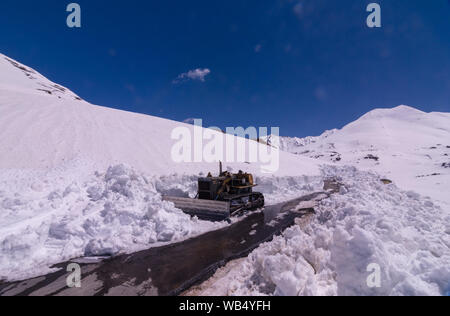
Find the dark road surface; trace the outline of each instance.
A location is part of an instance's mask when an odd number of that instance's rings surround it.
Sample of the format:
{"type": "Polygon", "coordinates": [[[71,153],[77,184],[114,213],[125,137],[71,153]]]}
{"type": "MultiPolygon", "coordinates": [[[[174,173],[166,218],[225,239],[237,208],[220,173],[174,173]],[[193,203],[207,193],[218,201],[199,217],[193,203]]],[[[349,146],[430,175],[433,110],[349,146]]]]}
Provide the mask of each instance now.
{"type": "Polygon", "coordinates": [[[315,212],[313,208],[307,208],[297,209],[300,202],[319,200],[331,195],[330,191],[311,194],[288,202],[266,207],[263,211],[256,212],[225,228],[202,235],[182,242],[103,260],[95,260],[81,259],[55,265],[62,270],[48,275],[20,282],[0,284],[0,296],[33,295],[44,296],[62,295],[79,296],[128,295],[160,295],[164,296],[177,295],[194,285],[207,279],[219,268],[223,266],[229,261],[246,256],[263,242],[269,241],[295,223],[295,219],[315,212]],[[66,279],[70,273],[66,271],[68,265],[74,262],[81,266],[81,288],[67,288],[66,279]]]}

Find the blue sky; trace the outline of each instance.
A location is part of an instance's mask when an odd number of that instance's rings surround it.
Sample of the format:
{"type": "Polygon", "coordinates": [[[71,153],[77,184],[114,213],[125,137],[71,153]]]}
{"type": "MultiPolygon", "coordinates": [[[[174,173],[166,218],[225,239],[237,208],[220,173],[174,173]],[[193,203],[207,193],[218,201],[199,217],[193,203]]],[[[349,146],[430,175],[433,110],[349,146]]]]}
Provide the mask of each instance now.
{"type": "Polygon", "coordinates": [[[342,126],[375,107],[390,107],[405,103],[427,111],[450,111],[450,2],[446,0],[386,0],[382,1],[346,0],[302,0],[154,1],[131,0],[125,1],[79,0],[82,10],[82,29],[69,29],[65,23],[67,15],[65,8],[71,1],[54,0],[26,1],[3,0],[0,15],[0,52],[36,69],[52,80],[68,87],[88,101],[96,104],[183,121],[187,118],[203,118],[206,125],[229,126],[279,126],[282,135],[295,136],[317,135],[328,129],[342,126]],[[366,5],[377,1],[382,7],[382,29],[369,29],[366,25],[366,5]],[[208,69],[211,73],[191,81],[188,75],[179,76],[193,69],[208,69]]]}

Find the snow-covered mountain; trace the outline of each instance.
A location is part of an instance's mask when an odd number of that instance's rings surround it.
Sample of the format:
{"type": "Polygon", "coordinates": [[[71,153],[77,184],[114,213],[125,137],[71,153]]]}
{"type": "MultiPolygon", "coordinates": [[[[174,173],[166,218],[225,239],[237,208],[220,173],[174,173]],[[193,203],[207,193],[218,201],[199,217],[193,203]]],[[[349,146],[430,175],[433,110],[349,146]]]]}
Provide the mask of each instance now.
{"type": "MultiPolygon", "coordinates": [[[[301,139],[281,138],[280,168],[274,175],[262,175],[260,163],[225,163],[229,168],[249,171],[257,175],[258,188],[270,204],[322,190],[324,177],[337,177],[344,183],[341,192],[321,202],[316,209],[317,213],[308,225],[300,223],[289,229],[273,241],[262,245],[219,282],[219,294],[332,295],[378,295],[440,295],[450,291],[450,210],[448,202],[449,174],[449,113],[425,113],[403,106],[389,110],[375,110],[340,130],[332,130],[320,136],[301,139]],[[377,263],[382,271],[382,288],[373,289],[366,286],[367,265],[377,263]],[[383,177],[393,180],[393,185],[380,181],[383,177]]],[[[229,224],[225,223],[211,223],[192,218],[162,199],[162,194],[195,196],[198,173],[218,170],[216,163],[175,163],[170,155],[174,142],[171,132],[179,126],[193,130],[193,126],[160,118],[116,110],[90,104],[69,90],[48,80],[34,70],[0,53],[0,279],[14,280],[41,275],[49,270],[53,264],[81,256],[112,255],[179,241],[229,224]]]]}
{"type": "MultiPolygon", "coordinates": [[[[26,169],[38,169],[59,168],[71,163],[84,164],[83,170],[92,171],[103,169],[115,163],[125,163],[140,170],[154,174],[182,173],[193,174],[218,170],[217,164],[195,163],[175,163],[171,157],[171,149],[175,142],[171,137],[172,130],[183,125],[193,131],[193,126],[152,116],[137,114],[93,105],[82,100],[71,91],[51,82],[35,71],[4,55],[0,55],[0,124],[2,128],[0,136],[0,168],[26,169]]],[[[306,173],[319,173],[316,162],[308,158],[299,159],[290,154],[281,153],[279,175],[302,175],[306,173]]],[[[261,174],[260,164],[226,163],[235,170],[242,169],[249,170],[256,174],[261,174]]]]}
{"type": "Polygon", "coordinates": [[[317,137],[296,138],[282,137],[276,140],[273,136],[269,136],[267,142],[272,145],[278,141],[281,150],[329,163],[340,165],[353,165],[363,170],[372,170],[378,172],[381,176],[393,181],[402,188],[415,191],[441,200],[450,201],[450,113],[426,113],[411,107],[402,105],[391,109],[377,109],[372,111],[341,129],[328,131],[317,137]]]}
{"type": "MultiPolygon", "coordinates": [[[[39,273],[51,263],[88,254],[103,254],[137,250],[155,244],[179,240],[217,227],[217,225],[192,219],[169,203],[162,201],[161,194],[165,193],[195,196],[196,178],[200,173],[218,172],[218,163],[176,163],[172,158],[172,149],[176,141],[171,138],[174,128],[186,127],[194,134],[192,125],[146,115],[132,113],[89,104],[69,90],[50,81],[36,71],[0,53],[0,278],[18,278],[39,273]]],[[[288,197],[300,192],[311,190],[320,183],[319,163],[309,158],[300,158],[292,154],[280,152],[280,170],[264,180],[260,163],[225,163],[225,167],[236,171],[240,169],[254,173],[269,202],[273,198],[271,194],[288,197]],[[278,176],[294,176],[289,190],[281,187],[285,182],[278,176]]],[[[237,137],[227,135],[226,140],[232,139],[237,143],[237,137]]],[[[267,146],[254,142],[256,146],[267,150],[267,146]]]]}

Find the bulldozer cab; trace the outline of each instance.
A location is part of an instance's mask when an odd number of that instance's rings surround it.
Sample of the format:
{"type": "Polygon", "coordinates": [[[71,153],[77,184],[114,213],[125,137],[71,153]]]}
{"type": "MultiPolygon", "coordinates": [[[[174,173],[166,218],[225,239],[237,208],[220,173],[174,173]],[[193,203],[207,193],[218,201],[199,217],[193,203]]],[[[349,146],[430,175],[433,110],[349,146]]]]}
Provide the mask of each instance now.
{"type": "Polygon", "coordinates": [[[219,177],[213,177],[209,173],[207,178],[198,178],[198,199],[209,200],[225,200],[233,196],[243,195],[247,195],[252,193],[255,186],[252,174],[244,173],[241,169],[237,174],[233,174],[227,171],[222,171],[222,164],[220,163],[219,177]]]}

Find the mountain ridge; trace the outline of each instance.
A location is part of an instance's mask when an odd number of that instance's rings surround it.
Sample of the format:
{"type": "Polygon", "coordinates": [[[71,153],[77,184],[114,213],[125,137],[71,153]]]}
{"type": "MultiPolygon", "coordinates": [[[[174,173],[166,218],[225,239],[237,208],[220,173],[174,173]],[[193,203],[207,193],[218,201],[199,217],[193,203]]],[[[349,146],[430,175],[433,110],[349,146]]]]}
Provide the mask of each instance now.
{"type": "Polygon", "coordinates": [[[61,85],[54,83],[32,68],[25,65],[5,55],[0,53],[0,79],[0,89],[8,91],[12,91],[30,94],[41,95],[45,95],[57,97],[59,99],[67,99],[81,101],[82,99],[76,94],[69,89],[61,85]]]}
{"type": "Polygon", "coordinates": [[[450,175],[448,166],[450,162],[450,113],[440,112],[424,112],[409,106],[403,105],[388,109],[374,109],[340,129],[329,130],[319,136],[302,138],[281,137],[277,138],[272,135],[266,139],[269,144],[291,153],[329,163],[341,165],[352,165],[364,170],[372,170],[387,178],[394,180],[404,189],[415,190],[422,194],[434,197],[441,200],[447,199],[444,187],[450,184],[450,175]]]}
{"type": "MultiPolygon", "coordinates": [[[[172,156],[172,149],[176,141],[171,135],[176,128],[185,128],[193,135],[194,126],[154,116],[124,111],[91,104],[83,100],[71,91],[50,81],[36,71],[1,54],[0,59],[0,125],[3,129],[0,133],[0,168],[17,169],[50,169],[68,164],[72,161],[83,165],[82,169],[91,172],[107,168],[112,164],[123,163],[152,174],[185,173],[194,174],[217,170],[217,163],[195,162],[176,163],[172,156]]],[[[299,158],[289,153],[280,153],[280,169],[275,173],[284,175],[310,173],[319,174],[319,168],[315,161],[305,158],[299,158]]],[[[247,170],[260,175],[262,162],[249,163],[236,162],[235,161],[223,162],[234,170],[247,170]]],[[[236,141],[237,137],[225,134],[225,140],[236,141]]],[[[245,140],[248,146],[249,140],[245,140]]]]}

